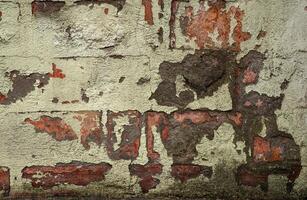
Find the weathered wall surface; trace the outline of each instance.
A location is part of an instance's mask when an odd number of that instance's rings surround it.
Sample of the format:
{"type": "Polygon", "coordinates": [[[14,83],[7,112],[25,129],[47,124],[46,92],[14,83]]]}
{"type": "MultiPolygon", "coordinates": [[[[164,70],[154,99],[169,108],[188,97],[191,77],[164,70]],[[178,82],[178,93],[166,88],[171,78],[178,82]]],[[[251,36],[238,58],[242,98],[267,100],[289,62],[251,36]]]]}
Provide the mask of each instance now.
{"type": "Polygon", "coordinates": [[[307,56],[307,2],[303,0],[158,0],[88,0],[46,1],[10,0],[0,2],[0,192],[2,198],[12,198],[66,196],[83,196],[121,198],[125,197],[170,198],[245,199],[249,197],[259,199],[303,198],[307,196],[307,112],[306,74],[307,56]]]}

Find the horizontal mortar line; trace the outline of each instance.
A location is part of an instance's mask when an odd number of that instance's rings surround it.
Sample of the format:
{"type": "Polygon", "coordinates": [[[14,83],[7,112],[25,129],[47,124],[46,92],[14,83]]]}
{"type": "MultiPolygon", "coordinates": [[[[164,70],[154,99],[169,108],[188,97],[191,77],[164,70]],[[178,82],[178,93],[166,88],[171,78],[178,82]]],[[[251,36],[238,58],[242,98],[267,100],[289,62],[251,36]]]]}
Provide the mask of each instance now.
{"type": "Polygon", "coordinates": [[[5,112],[10,114],[12,113],[17,114],[24,114],[39,113],[53,113],[68,112],[85,112],[96,111],[101,112],[104,110],[99,110],[100,109],[96,110],[55,110],[49,111],[45,110],[33,111],[21,111],[17,112],[13,111],[5,112]]]}
{"type": "MultiPolygon", "coordinates": [[[[104,58],[111,57],[112,59],[112,56],[116,56],[131,57],[147,57],[149,60],[149,56],[145,55],[131,55],[115,54],[108,54],[110,55],[102,56],[69,56],[65,57],[67,56],[59,57],[52,57],[55,59],[75,59],[82,58],[80,59],[85,58],[104,58]]],[[[113,58],[116,59],[118,58],[113,58]]]]}
{"type": "MultiPolygon", "coordinates": [[[[83,110],[47,110],[29,111],[14,111],[2,112],[2,114],[13,114],[11,113],[18,114],[23,114],[40,113],[53,113],[70,112],[89,112],[93,111],[104,112],[108,111],[109,109],[87,109],[83,110]]],[[[224,113],[229,113],[234,111],[232,110],[227,110],[223,111],[215,110],[202,110],[204,111],[224,113]]],[[[144,113],[148,111],[159,112],[171,113],[179,110],[169,111],[171,112],[166,112],[162,110],[155,110],[147,109],[149,110],[144,111],[144,113]]],[[[193,111],[201,111],[201,109],[190,109],[193,111]]],[[[131,109],[134,110],[138,110],[136,109],[131,109]]],[[[188,110],[190,110],[189,108],[188,110]]]]}
{"type": "MultiPolygon", "coordinates": [[[[110,55],[100,56],[62,56],[64,57],[60,56],[53,57],[50,59],[76,59],[81,58],[79,59],[86,58],[105,58],[114,56],[119,55],[117,56],[130,57],[145,57],[149,59],[151,58],[147,55],[142,55],[144,54],[138,55],[131,55],[115,54],[108,54],[110,55]]],[[[15,55],[0,55],[0,58],[13,58],[17,57],[22,58],[34,58],[43,59],[45,58],[33,55],[29,56],[15,55]]]]}
{"type": "Polygon", "coordinates": [[[105,112],[109,109],[102,110],[102,109],[93,110],[95,109],[91,110],[54,110],[50,111],[46,110],[32,111],[10,111],[2,114],[13,114],[11,113],[18,114],[23,114],[40,113],[58,113],[65,112],[63,113],[68,112],[66,113],[73,112],[94,112],[92,111],[101,112],[105,112]]]}
{"type": "Polygon", "coordinates": [[[33,58],[44,59],[38,56],[32,55],[33,56],[28,56],[14,55],[0,55],[0,58],[10,58],[14,57],[27,58],[33,58]]]}

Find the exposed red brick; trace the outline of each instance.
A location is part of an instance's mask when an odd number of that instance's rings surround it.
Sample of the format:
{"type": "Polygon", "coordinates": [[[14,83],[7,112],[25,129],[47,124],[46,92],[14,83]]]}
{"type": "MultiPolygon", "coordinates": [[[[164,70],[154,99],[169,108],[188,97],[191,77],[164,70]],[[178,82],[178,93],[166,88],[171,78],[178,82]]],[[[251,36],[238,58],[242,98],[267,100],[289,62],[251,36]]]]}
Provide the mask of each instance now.
{"type": "Polygon", "coordinates": [[[81,123],[81,127],[80,131],[81,137],[81,143],[84,147],[85,149],[89,149],[90,147],[89,142],[93,142],[97,144],[97,145],[101,145],[102,141],[102,136],[103,132],[101,122],[100,124],[101,118],[101,112],[97,111],[85,111],[83,112],[78,112],[78,113],[74,118],[79,120],[81,123]]]}
{"type": "Polygon", "coordinates": [[[270,151],[270,145],[268,141],[261,137],[257,136],[255,138],[254,136],[253,149],[253,153],[254,161],[266,161],[267,159],[267,155],[270,151]]]}
{"type": "Polygon", "coordinates": [[[156,187],[160,182],[160,180],[156,178],[154,178],[150,176],[151,177],[147,177],[141,180],[140,181],[139,183],[143,193],[146,193],[151,189],[157,188],[156,187]]]}
{"type": "Polygon", "coordinates": [[[133,175],[137,176],[141,179],[139,183],[142,190],[142,191],[146,193],[147,192],[151,189],[155,188],[160,182],[159,179],[153,177],[154,175],[158,175],[162,173],[162,169],[163,167],[161,164],[157,163],[148,163],[145,165],[135,164],[129,165],[129,170],[132,176],[133,175]]]}
{"type": "Polygon", "coordinates": [[[48,73],[48,76],[52,78],[58,78],[62,79],[65,78],[65,74],[63,74],[61,69],[57,68],[57,66],[53,63],[52,62],[52,67],[53,73],[48,73]]]}
{"type": "Polygon", "coordinates": [[[162,141],[166,141],[168,139],[169,135],[169,131],[168,122],[164,113],[154,112],[147,112],[146,115],[146,129],[145,127],[146,135],[146,141],[147,155],[150,160],[155,160],[159,159],[160,156],[158,152],[154,151],[154,137],[152,129],[154,125],[155,126],[162,132],[160,134],[162,141]]]}
{"type": "Polygon", "coordinates": [[[162,173],[162,170],[163,166],[159,163],[147,163],[146,165],[134,164],[133,164],[129,166],[129,170],[132,175],[135,175],[142,178],[143,177],[145,177],[160,174],[162,173]]]}
{"type": "Polygon", "coordinates": [[[22,178],[31,180],[32,186],[35,187],[41,187],[45,189],[52,188],[53,186],[57,186],[61,184],[72,184],[80,186],[85,186],[89,184],[89,183],[101,181],[105,179],[105,174],[113,167],[107,163],[101,163],[97,164],[76,162],[71,163],[65,164],[61,163],[54,166],[37,166],[25,167],[22,171],[22,178]]]}
{"type": "Polygon", "coordinates": [[[177,122],[182,123],[186,120],[190,120],[191,121],[195,124],[203,123],[213,121],[217,121],[217,118],[215,116],[211,116],[208,112],[200,111],[187,111],[183,113],[175,112],[174,114],[174,118],[177,122]]]}
{"type": "Polygon", "coordinates": [[[76,134],[70,126],[64,122],[61,118],[57,117],[41,116],[39,120],[33,120],[29,118],[25,118],[24,122],[28,123],[34,126],[36,130],[37,131],[42,132],[46,132],[58,141],[69,140],[74,140],[78,138],[76,134]]]}
{"type": "Polygon", "coordinates": [[[210,35],[214,32],[214,30],[218,29],[219,37],[219,38],[222,42],[222,46],[226,46],[228,45],[228,41],[230,30],[230,19],[229,14],[225,11],[218,7],[214,6],[210,7],[207,12],[202,4],[201,8],[196,16],[193,16],[191,21],[188,25],[186,30],[187,34],[190,38],[194,38],[195,36],[195,41],[199,48],[203,48],[206,46],[212,47],[214,44],[212,39],[210,35]]]}
{"type": "Polygon", "coordinates": [[[153,25],[154,24],[153,19],[152,4],[152,0],[142,0],[142,5],[144,6],[145,10],[145,14],[144,19],[149,25],[153,25]]]}
{"type": "Polygon", "coordinates": [[[7,97],[0,92],[0,103],[6,100],[7,97]]]}
{"type": "Polygon", "coordinates": [[[34,1],[31,3],[32,9],[32,14],[35,15],[37,13],[51,13],[56,12],[61,10],[61,9],[65,4],[65,2],[63,1],[52,1],[48,0],[46,1],[34,1]]]}
{"type": "Polygon", "coordinates": [[[122,111],[116,113],[108,110],[107,117],[107,121],[106,126],[108,131],[107,135],[107,139],[106,143],[109,157],[116,160],[120,159],[124,159],[128,160],[137,158],[140,144],[141,128],[141,115],[138,111],[132,110],[122,111]],[[115,119],[125,116],[127,116],[129,120],[129,124],[123,126],[124,129],[121,134],[121,138],[117,138],[114,129],[116,125],[115,119]],[[119,148],[114,149],[114,145],[117,141],[119,144],[119,148]]]}
{"type": "Polygon", "coordinates": [[[242,83],[243,82],[245,84],[249,84],[256,83],[258,79],[258,74],[253,71],[252,69],[248,67],[244,72],[243,79],[242,83]]]}
{"type": "Polygon", "coordinates": [[[176,16],[178,9],[178,7],[180,3],[180,1],[176,0],[172,0],[171,3],[171,11],[169,23],[169,28],[170,32],[169,37],[170,41],[169,44],[169,48],[172,49],[176,47],[176,39],[175,28],[176,16]]]}
{"type": "Polygon", "coordinates": [[[200,4],[200,9],[196,15],[193,14],[192,8],[186,9],[186,16],[189,22],[183,27],[185,33],[191,38],[195,38],[195,41],[199,48],[211,47],[215,47],[217,45],[213,40],[211,35],[216,31],[218,32],[218,37],[216,38],[221,44],[222,48],[226,48],[230,47],[229,41],[231,29],[231,18],[234,17],[237,23],[233,31],[232,37],[234,40],[234,44],[231,44],[235,47],[234,50],[239,51],[240,49],[240,43],[249,39],[250,39],[250,34],[242,31],[242,20],[244,12],[237,8],[233,7],[227,11],[224,0],[219,0],[214,3],[210,3],[207,11],[202,1],[200,4]]]}
{"type": "Polygon", "coordinates": [[[243,42],[251,38],[251,34],[247,32],[243,32],[242,27],[243,27],[242,22],[244,14],[244,13],[245,12],[240,9],[232,6],[230,9],[233,13],[237,23],[233,31],[232,37],[235,42],[234,45],[234,50],[239,51],[240,51],[240,46],[241,42],[243,42]]]}
{"type": "Polygon", "coordinates": [[[282,155],[282,151],[281,147],[272,147],[271,150],[271,160],[274,161],[278,161],[282,160],[281,153],[282,155]]]}
{"type": "Polygon", "coordinates": [[[198,176],[203,175],[207,177],[211,177],[212,175],[212,168],[210,167],[198,165],[190,164],[173,164],[171,167],[171,175],[176,178],[174,179],[178,179],[182,182],[185,182],[190,179],[198,177],[198,176]]]}
{"type": "Polygon", "coordinates": [[[270,142],[262,137],[256,136],[255,138],[254,136],[253,149],[253,157],[255,162],[262,162],[267,161],[271,162],[276,161],[281,161],[282,159],[282,152],[281,147],[277,146],[271,147],[270,142]]]}
{"type": "Polygon", "coordinates": [[[234,115],[229,115],[229,119],[233,121],[237,126],[241,126],[242,124],[243,117],[242,114],[237,112],[238,113],[232,114],[234,115]]]}
{"type": "Polygon", "coordinates": [[[4,195],[5,196],[9,195],[10,189],[10,172],[9,168],[5,167],[0,167],[0,191],[2,191],[4,195]]]}

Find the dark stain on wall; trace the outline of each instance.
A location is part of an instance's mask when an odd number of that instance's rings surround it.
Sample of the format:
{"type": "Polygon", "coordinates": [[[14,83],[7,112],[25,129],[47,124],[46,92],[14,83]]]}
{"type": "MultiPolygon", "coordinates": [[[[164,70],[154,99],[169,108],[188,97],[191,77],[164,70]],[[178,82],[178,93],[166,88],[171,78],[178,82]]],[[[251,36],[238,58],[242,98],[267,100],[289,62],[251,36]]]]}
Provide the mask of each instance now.
{"type": "Polygon", "coordinates": [[[34,1],[31,3],[32,9],[32,14],[35,15],[38,13],[44,13],[48,14],[60,11],[65,5],[65,1],[52,1],[48,0],[46,1],[34,1]]]}
{"type": "Polygon", "coordinates": [[[233,80],[229,86],[230,91],[232,98],[234,111],[242,113],[243,121],[242,127],[236,130],[236,135],[240,135],[244,138],[247,148],[245,149],[247,157],[247,163],[239,167],[237,173],[238,183],[243,185],[254,186],[260,185],[264,191],[268,191],[268,176],[272,174],[282,175],[288,177],[287,191],[291,193],[296,178],[299,176],[301,168],[300,149],[291,135],[278,129],[277,120],[275,111],[281,108],[283,98],[283,94],[277,97],[273,97],[253,91],[246,93],[245,89],[247,85],[258,83],[259,74],[264,64],[265,56],[259,52],[252,50],[240,60],[239,67],[233,72],[232,77],[233,80]],[[266,129],[264,137],[259,136],[260,132],[264,130],[264,126],[266,129]],[[252,152],[252,155],[247,154],[250,148],[252,152]],[[264,125],[262,121],[264,118],[264,125]]]}
{"type": "Polygon", "coordinates": [[[129,160],[133,160],[137,158],[140,144],[141,129],[142,123],[141,119],[141,115],[138,111],[132,110],[117,112],[107,111],[107,121],[106,125],[108,133],[107,134],[106,144],[109,157],[115,160],[122,159],[129,160]],[[129,124],[124,125],[121,135],[121,138],[116,137],[115,126],[117,125],[116,120],[124,117],[127,116],[129,121],[129,124]],[[119,148],[114,149],[114,144],[118,142],[119,148]]]}
{"type": "Polygon", "coordinates": [[[29,75],[22,74],[18,71],[16,70],[12,70],[14,71],[8,72],[4,75],[9,78],[12,83],[12,89],[8,91],[9,92],[5,95],[4,95],[0,93],[0,96],[2,96],[2,98],[0,98],[0,104],[8,105],[22,99],[22,98],[27,96],[30,92],[35,90],[36,86],[35,85],[36,83],[38,88],[41,88],[48,84],[50,78],[47,74],[33,73],[29,75]]]}
{"type": "Polygon", "coordinates": [[[170,106],[174,106],[180,108],[184,108],[191,102],[194,100],[194,91],[197,95],[197,98],[202,98],[206,96],[210,96],[223,84],[229,81],[230,76],[230,72],[236,64],[235,59],[235,54],[225,50],[213,50],[206,49],[202,50],[196,50],[194,54],[188,54],[180,63],[163,62],[160,66],[159,71],[162,81],[156,90],[149,99],[155,99],[159,105],[170,106]],[[183,77],[187,89],[181,92],[177,97],[176,84],[176,79],[179,75],[183,77]]]}

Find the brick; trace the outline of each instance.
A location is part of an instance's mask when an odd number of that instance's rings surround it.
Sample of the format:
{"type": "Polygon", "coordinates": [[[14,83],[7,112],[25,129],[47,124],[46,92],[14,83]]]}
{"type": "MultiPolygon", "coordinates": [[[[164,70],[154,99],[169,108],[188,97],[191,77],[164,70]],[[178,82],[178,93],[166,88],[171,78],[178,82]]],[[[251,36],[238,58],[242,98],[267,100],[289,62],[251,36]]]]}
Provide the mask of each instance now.
{"type": "Polygon", "coordinates": [[[0,167],[0,195],[2,192],[4,196],[8,196],[10,192],[10,172],[9,168],[5,167],[0,167]]]}
{"type": "Polygon", "coordinates": [[[23,121],[26,123],[33,125],[36,131],[41,132],[45,132],[52,136],[53,137],[58,141],[69,140],[74,140],[79,138],[77,136],[73,129],[60,118],[58,117],[52,117],[44,115],[37,120],[33,120],[29,118],[27,118],[23,121]]]}
{"type": "Polygon", "coordinates": [[[102,139],[103,133],[101,119],[102,112],[98,111],[79,111],[81,112],[77,112],[74,118],[78,120],[81,124],[80,132],[81,136],[81,143],[84,147],[87,151],[90,147],[89,142],[93,142],[100,146],[102,143],[102,139]]]}
{"type": "Polygon", "coordinates": [[[139,184],[141,188],[144,193],[148,192],[151,189],[156,188],[156,187],[160,182],[160,180],[156,178],[154,178],[154,175],[158,175],[162,173],[162,169],[163,167],[161,164],[157,163],[148,163],[145,165],[135,164],[129,165],[129,170],[132,176],[133,175],[137,176],[142,179],[139,182],[139,184]]]}
{"type": "Polygon", "coordinates": [[[145,14],[144,15],[144,19],[149,25],[153,25],[154,24],[153,19],[152,4],[152,0],[142,0],[142,4],[144,7],[145,14]]]}
{"type": "Polygon", "coordinates": [[[186,6],[185,10],[185,14],[180,17],[180,23],[183,33],[189,37],[190,39],[194,39],[199,48],[203,48],[207,47],[211,48],[217,46],[221,48],[230,48],[235,51],[240,51],[240,44],[245,41],[251,38],[251,34],[247,32],[243,32],[242,29],[243,24],[242,23],[244,12],[240,8],[232,6],[226,9],[226,2],[223,0],[217,0],[209,3],[209,7],[206,8],[203,1],[200,2],[200,9],[196,13],[191,6],[186,6]],[[236,24],[231,31],[231,20],[236,21],[236,24]],[[233,42],[234,43],[230,44],[230,37],[232,37],[233,42]],[[215,37],[214,35],[215,30],[219,34],[215,37]],[[221,42],[221,45],[217,44],[221,42]]]}
{"type": "Polygon", "coordinates": [[[93,182],[104,181],[106,173],[113,167],[109,163],[105,163],[94,164],[92,163],[72,162],[67,164],[60,163],[53,166],[37,166],[25,167],[22,171],[22,178],[29,179],[31,182],[33,187],[37,188],[38,187],[42,187],[43,189],[47,189],[63,184],[71,184],[81,186],[85,186],[93,182]]]}
{"type": "Polygon", "coordinates": [[[155,125],[160,132],[160,138],[162,141],[166,141],[168,139],[169,135],[169,123],[166,114],[161,112],[162,113],[156,112],[146,112],[145,115],[146,122],[145,123],[146,141],[147,157],[148,157],[150,161],[158,160],[160,157],[159,153],[154,150],[154,137],[153,130],[152,130],[155,125]]]}
{"type": "Polygon", "coordinates": [[[107,111],[107,121],[106,125],[108,133],[107,134],[107,139],[106,144],[108,152],[109,157],[112,159],[119,160],[117,159],[133,160],[138,157],[138,151],[140,146],[141,126],[142,126],[141,117],[142,116],[140,112],[133,110],[126,111],[122,111],[118,112],[107,111]],[[126,116],[128,119],[128,124],[123,125],[123,130],[121,133],[121,137],[116,137],[116,134],[114,130],[116,124],[115,120],[122,118],[126,116]],[[119,146],[118,148],[113,148],[116,142],[119,146]]]}
{"type": "Polygon", "coordinates": [[[202,175],[209,178],[212,176],[212,167],[198,165],[192,164],[173,164],[171,167],[171,175],[182,182],[186,182],[188,180],[192,178],[195,178],[201,175],[202,175]]]}
{"type": "Polygon", "coordinates": [[[282,161],[299,162],[300,159],[298,155],[299,155],[299,148],[295,143],[293,139],[286,136],[281,136],[270,138],[263,138],[259,136],[255,136],[253,142],[253,158],[254,162],[271,162],[282,161]]]}

